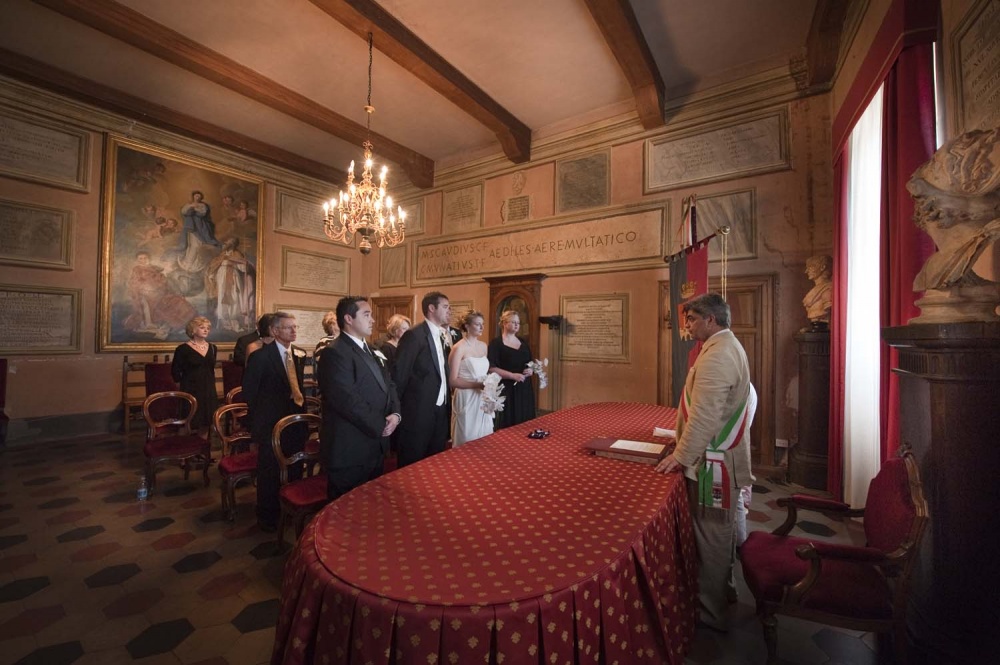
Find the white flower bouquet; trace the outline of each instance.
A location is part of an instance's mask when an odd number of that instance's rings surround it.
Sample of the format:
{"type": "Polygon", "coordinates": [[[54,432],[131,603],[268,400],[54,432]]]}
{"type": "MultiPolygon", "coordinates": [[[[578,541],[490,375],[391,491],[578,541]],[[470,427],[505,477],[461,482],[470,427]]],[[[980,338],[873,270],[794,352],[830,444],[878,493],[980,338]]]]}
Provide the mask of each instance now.
{"type": "Polygon", "coordinates": [[[526,366],[527,368],[532,370],[539,380],[539,388],[542,389],[546,388],[548,383],[547,374],[545,368],[549,365],[549,360],[547,359],[536,359],[528,362],[526,366]]]}
{"type": "Polygon", "coordinates": [[[492,371],[483,380],[484,386],[482,392],[482,408],[484,412],[491,415],[504,410],[505,397],[501,395],[503,388],[500,375],[492,371]]]}

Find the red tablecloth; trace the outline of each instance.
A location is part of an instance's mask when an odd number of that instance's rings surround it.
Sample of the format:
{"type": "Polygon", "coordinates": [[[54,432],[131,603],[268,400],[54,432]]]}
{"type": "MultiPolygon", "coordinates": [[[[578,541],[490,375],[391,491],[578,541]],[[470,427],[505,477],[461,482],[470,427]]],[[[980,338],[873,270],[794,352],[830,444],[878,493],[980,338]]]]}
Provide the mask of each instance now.
{"type": "Polygon", "coordinates": [[[573,407],[498,433],[392,473],[359,488],[326,507],[308,527],[286,565],[272,664],[327,663],[498,663],[506,665],[564,663],[681,663],[694,634],[696,614],[696,552],[682,476],[656,474],[651,466],[596,457],[583,452],[582,445],[596,435],[650,441],[653,426],[674,427],[675,410],[646,404],[604,403],[573,407]],[[540,441],[525,437],[536,426],[552,433],[540,441]]]}

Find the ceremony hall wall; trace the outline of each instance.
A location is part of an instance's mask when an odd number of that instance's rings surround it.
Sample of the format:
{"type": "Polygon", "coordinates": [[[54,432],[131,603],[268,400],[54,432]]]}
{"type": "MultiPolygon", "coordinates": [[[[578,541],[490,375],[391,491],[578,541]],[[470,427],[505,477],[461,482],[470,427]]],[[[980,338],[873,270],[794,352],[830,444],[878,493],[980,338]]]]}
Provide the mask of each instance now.
{"type": "MultiPolygon", "coordinates": [[[[27,443],[63,435],[115,430],[120,426],[122,355],[151,358],[150,350],[106,348],[99,330],[102,226],[107,213],[106,150],[108,134],[260,181],[263,203],[257,212],[261,245],[257,278],[257,305],[265,311],[279,305],[306,311],[333,308],[340,291],[377,296],[412,295],[417,312],[422,294],[441,289],[454,301],[486,311],[490,286],[481,277],[543,273],[541,315],[561,314],[579,301],[626,302],[617,358],[582,359],[562,351],[571,333],[542,330],[533,355],[550,358],[553,385],[539,393],[539,407],[547,410],[596,401],[659,401],[661,283],[670,277],[662,255],[677,251],[683,199],[695,194],[703,206],[701,235],[721,219],[735,219],[729,277],[769,276],[774,292],[773,347],[773,394],[762,395],[761,412],[776,440],[796,437],[798,361],[792,335],[807,322],[800,301],[811,285],[803,273],[807,257],[832,251],[831,124],[891,1],[871,0],[855,25],[847,27],[839,73],[830,92],[807,96],[797,84],[791,67],[783,67],[731,84],[667,99],[667,125],[646,132],[629,108],[611,120],[538,129],[532,135],[532,161],[517,166],[492,153],[438,161],[433,189],[394,186],[394,196],[416,214],[416,228],[401,247],[363,257],[357,250],[320,239],[320,200],[335,193],[341,183],[324,183],[145,125],[0,76],[0,123],[32,121],[83,133],[87,147],[79,156],[86,174],[85,187],[66,188],[0,170],[0,200],[72,212],[71,263],[58,269],[0,262],[0,284],[79,290],[79,350],[57,354],[38,352],[10,354],[6,412],[12,420],[7,444],[27,443]],[[733,146],[753,152],[773,148],[774,155],[752,154],[746,158],[756,169],[697,167],[698,181],[686,181],[671,170],[679,155],[699,156],[699,145],[733,146]],[[440,258],[468,246],[465,267],[440,258]],[[596,237],[622,233],[620,246],[597,244],[596,237]],[[503,254],[504,246],[551,255],[503,254]],[[756,132],[757,142],[739,138],[756,132]],[[313,270],[324,276],[308,282],[313,270]]],[[[942,3],[944,34],[948,35],[975,3],[971,0],[946,0],[942,3]]],[[[720,275],[719,250],[712,246],[710,276],[720,275]]],[[[950,49],[943,52],[945,77],[950,77],[950,49]]],[[[214,192],[213,211],[222,212],[221,194],[214,192]]],[[[946,99],[953,105],[951,80],[945,80],[946,99]]],[[[37,321],[37,335],[45,335],[44,321],[37,321]]],[[[486,312],[491,332],[496,321],[486,312]]]]}

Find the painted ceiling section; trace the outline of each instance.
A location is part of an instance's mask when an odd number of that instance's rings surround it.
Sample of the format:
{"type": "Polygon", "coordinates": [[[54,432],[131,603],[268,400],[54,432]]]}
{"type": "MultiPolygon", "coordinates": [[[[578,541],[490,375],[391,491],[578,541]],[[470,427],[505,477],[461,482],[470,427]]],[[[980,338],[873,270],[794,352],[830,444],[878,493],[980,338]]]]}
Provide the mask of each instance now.
{"type": "MultiPolygon", "coordinates": [[[[572,127],[633,108],[631,87],[587,4],[595,0],[382,0],[382,8],[536,135],[552,127],[572,127]]],[[[310,160],[339,169],[360,156],[360,146],[194,72],[65,15],[60,5],[88,5],[80,0],[3,0],[0,4],[0,49],[236,132],[310,160]]],[[[130,10],[155,23],[160,36],[178,34],[308,100],[364,126],[368,56],[366,40],[328,14],[318,0],[99,0],[86,11],[130,10]]],[[[667,100],[787,64],[804,52],[817,0],[600,0],[603,5],[628,2],[665,85],[667,100]]],[[[381,51],[375,41],[372,131],[436,162],[459,163],[464,155],[503,154],[496,133],[381,51]]],[[[364,5],[370,0],[337,0],[348,5],[364,5]]],[[[391,165],[396,181],[405,176],[391,165]]],[[[384,162],[375,139],[376,160],[384,162]]]]}

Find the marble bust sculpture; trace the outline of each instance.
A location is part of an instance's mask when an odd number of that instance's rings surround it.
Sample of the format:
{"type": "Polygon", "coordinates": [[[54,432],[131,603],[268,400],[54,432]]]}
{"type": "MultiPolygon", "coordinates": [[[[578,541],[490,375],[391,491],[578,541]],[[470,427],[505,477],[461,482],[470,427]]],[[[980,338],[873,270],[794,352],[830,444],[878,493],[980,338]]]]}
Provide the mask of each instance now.
{"type": "Polygon", "coordinates": [[[828,255],[816,255],[807,259],[805,272],[808,278],[814,282],[814,286],[804,297],[802,303],[806,311],[806,315],[810,322],[810,326],[802,331],[824,331],[829,329],[832,291],[832,258],[828,255]]]}
{"type": "Polygon", "coordinates": [[[914,291],[925,291],[925,296],[917,302],[922,314],[911,322],[917,323],[941,323],[965,321],[997,321],[996,307],[1000,299],[1000,285],[975,273],[974,267],[978,259],[1000,236],[1000,127],[987,130],[974,130],[961,135],[942,146],[929,161],[916,170],[906,186],[915,201],[914,222],[934,240],[937,250],[926,262],[914,280],[914,291]]]}

